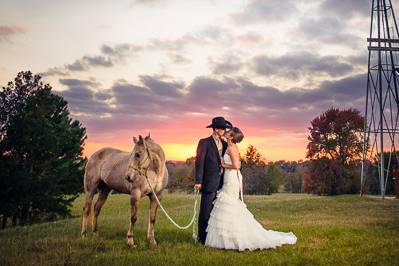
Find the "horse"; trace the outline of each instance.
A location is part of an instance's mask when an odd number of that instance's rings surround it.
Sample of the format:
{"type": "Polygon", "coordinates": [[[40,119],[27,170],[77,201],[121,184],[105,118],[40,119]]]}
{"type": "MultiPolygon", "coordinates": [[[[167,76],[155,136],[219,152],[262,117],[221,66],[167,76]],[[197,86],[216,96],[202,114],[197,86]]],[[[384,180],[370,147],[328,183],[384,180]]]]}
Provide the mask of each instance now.
{"type": "Polygon", "coordinates": [[[87,237],[87,225],[93,199],[94,195],[98,192],[98,198],[94,206],[94,216],[92,222],[92,230],[94,235],[98,235],[98,224],[97,220],[101,210],[111,190],[130,195],[131,212],[130,223],[127,233],[127,245],[130,247],[135,247],[133,229],[136,221],[140,200],[147,195],[150,201],[147,234],[147,236],[150,246],[157,246],[154,233],[154,228],[158,206],[154,195],[146,179],[147,178],[155,193],[159,200],[161,200],[163,192],[168,182],[168,173],[164,151],[149,135],[144,138],[139,134],[139,138],[133,137],[134,146],[131,153],[108,147],[100,149],[90,156],[85,167],[84,180],[85,202],[84,200],[81,234],[83,239],[87,237]]]}

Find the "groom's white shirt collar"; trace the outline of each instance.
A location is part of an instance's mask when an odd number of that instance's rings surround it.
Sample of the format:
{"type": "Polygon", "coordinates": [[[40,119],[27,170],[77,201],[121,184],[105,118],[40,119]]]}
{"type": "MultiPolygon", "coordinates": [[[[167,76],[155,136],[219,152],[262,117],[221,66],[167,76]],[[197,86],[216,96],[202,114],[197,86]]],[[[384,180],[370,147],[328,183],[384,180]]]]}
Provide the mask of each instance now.
{"type": "Polygon", "coordinates": [[[212,136],[216,143],[217,145],[220,141],[221,144],[221,138],[219,137],[214,133],[212,133],[212,136]]]}

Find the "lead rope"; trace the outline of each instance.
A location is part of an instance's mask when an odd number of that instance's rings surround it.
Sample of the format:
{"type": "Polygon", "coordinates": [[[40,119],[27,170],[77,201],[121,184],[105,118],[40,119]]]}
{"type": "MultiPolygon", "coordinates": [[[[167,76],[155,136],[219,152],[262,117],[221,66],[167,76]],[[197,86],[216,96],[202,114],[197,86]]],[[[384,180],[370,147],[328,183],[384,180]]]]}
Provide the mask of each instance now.
{"type": "MultiPolygon", "coordinates": [[[[165,215],[170,221],[170,222],[178,228],[182,230],[186,229],[193,225],[193,232],[192,236],[195,242],[197,242],[197,235],[196,231],[197,219],[197,210],[199,190],[194,185],[194,204],[193,215],[190,221],[187,225],[183,226],[181,226],[174,221],[169,215],[164,208],[160,202],[150,182],[149,181],[147,172],[149,167],[146,167],[144,175],[146,180],[150,188],[153,195],[154,195],[158,205],[161,209],[165,215]]],[[[149,160],[152,161],[152,157],[150,152],[147,146],[144,143],[149,160]]]]}
{"type": "Polygon", "coordinates": [[[193,232],[192,236],[195,242],[197,242],[197,235],[196,231],[197,219],[197,211],[198,199],[199,191],[194,185],[194,204],[193,215],[190,221],[187,225],[183,226],[182,226],[178,224],[171,218],[162,205],[159,200],[153,188],[148,179],[147,174],[147,170],[145,176],[145,177],[150,188],[159,206],[165,215],[170,221],[173,224],[178,228],[182,230],[186,229],[193,225],[193,232]]]}

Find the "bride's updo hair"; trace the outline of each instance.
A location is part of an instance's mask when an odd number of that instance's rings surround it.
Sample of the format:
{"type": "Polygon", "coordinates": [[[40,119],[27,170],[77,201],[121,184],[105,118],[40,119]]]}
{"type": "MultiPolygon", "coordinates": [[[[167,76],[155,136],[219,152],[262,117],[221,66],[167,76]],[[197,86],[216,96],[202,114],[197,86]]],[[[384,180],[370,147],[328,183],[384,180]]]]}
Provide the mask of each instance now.
{"type": "Polygon", "coordinates": [[[231,132],[229,132],[232,138],[232,142],[234,143],[238,143],[242,141],[244,137],[244,135],[240,129],[236,127],[234,127],[229,131],[231,132]]]}

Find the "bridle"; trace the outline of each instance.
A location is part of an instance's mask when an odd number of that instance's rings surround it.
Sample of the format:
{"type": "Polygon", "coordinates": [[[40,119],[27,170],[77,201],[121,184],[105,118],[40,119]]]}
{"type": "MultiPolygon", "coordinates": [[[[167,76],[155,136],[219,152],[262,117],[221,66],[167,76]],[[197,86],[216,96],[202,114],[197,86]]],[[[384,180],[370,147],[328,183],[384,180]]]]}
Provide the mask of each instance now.
{"type": "MultiPolygon", "coordinates": [[[[140,164],[135,167],[130,164],[129,164],[128,168],[128,172],[130,172],[132,169],[141,175],[146,177],[147,179],[147,172],[150,166],[150,164],[149,163],[148,167],[144,168],[141,166],[148,160],[150,160],[150,162],[152,161],[152,157],[147,145],[143,142],[145,147],[146,153],[147,155],[145,159],[140,162],[140,164]]],[[[133,152],[132,150],[131,156],[133,156],[133,152]]]]}

